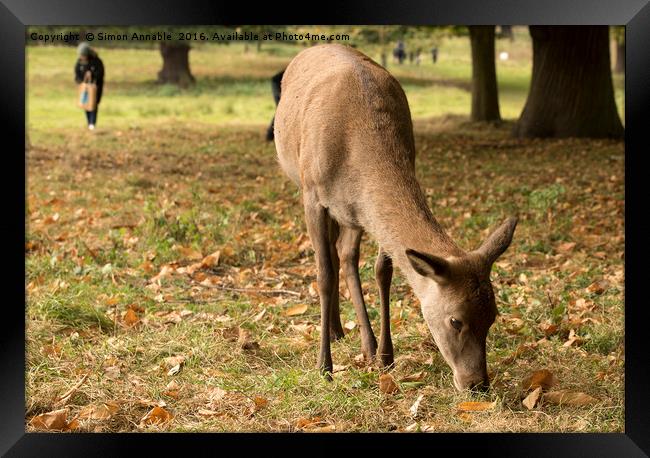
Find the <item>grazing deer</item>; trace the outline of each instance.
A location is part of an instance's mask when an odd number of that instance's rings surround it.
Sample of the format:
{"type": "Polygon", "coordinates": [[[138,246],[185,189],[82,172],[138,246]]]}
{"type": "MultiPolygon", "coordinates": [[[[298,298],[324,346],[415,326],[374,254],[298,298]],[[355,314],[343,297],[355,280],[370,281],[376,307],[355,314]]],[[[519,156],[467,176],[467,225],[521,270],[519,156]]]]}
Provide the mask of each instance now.
{"type": "Polygon", "coordinates": [[[299,53],[286,69],[281,85],[282,96],[276,111],[275,139],[279,162],[286,174],[301,188],[307,229],[315,252],[321,311],[321,335],[318,365],[325,374],[333,370],[329,341],[343,337],[339,314],[339,268],[341,264],[360,327],[363,355],[371,361],[377,354],[382,366],[393,364],[393,348],[390,335],[389,292],[394,264],[402,271],[420,301],[423,316],[442,355],[453,371],[454,385],[459,389],[488,386],[485,345],[488,331],[498,313],[489,276],[492,264],[510,245],[517,220],[511,217],[493,232],[477,250],[466,252],[457,246],[432,215],[415,175],[415,146],[409,106],[401,86],[388,72],[362,53],[337,43],[312,47],[299,53]],[[372,235],[380,246],[375,268],[380,300],[380,337],[378,346],[368,318],[358,273],[359,245],[364,230],[372,235]]]}

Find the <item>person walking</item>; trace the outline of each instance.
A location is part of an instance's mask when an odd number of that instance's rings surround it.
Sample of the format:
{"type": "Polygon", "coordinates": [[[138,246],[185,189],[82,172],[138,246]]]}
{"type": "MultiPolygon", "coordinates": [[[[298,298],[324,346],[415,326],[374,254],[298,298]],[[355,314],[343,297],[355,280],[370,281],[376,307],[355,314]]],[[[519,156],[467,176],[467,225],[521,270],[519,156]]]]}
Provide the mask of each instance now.
{"type": "Polygon", "coordinates": [[[89,130],[94,130],[97,122],[98,107],[101,99],[103,89],[104,77],[104,66],[96,51],[92,49],[87,42],[81,42],[77,49],[78,58],[74,68],[75,76],[75,82],[78,84],[85,82],[95,83],[97,87],[95,107],[93,111],[86,111],[86,117],[89,130]]]}

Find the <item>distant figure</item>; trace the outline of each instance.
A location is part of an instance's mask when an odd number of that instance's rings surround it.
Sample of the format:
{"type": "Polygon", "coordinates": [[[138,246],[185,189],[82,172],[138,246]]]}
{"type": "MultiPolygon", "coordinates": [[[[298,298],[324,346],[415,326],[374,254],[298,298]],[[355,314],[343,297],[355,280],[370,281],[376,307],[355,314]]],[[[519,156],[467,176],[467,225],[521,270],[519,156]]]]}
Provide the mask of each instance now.
{"type": "Polygon", "coordinates": [[[500,28],[500,32],[499,36],[502,38],[507,38],[511,41],[514,41],[514,36],[513,32],[512,27],[511,25],[501,25],[500,28]]]}
{"type": "Polygon", "coordinates": [[[87,42],[81,42],[77,48],[78,58],[74,68],[75,74],[75,83],[80,84],[83,82],[88,82],[95,83],[97,87],[95,109],[92,111],[86,111],[86,117],[89,130],[94,130],[97,122],[98,107],[102,95],[104,79],[104,68],[103,63],[95,51],[91,48],[87,42]]]}
{"type": "MultiPolygon", "coordinates": [[[[276,107],[278,104],[280,99],[281,91],[281,82],[284,72],[284,70],[274,75],[271,79],[272,87],[272,91],[276,107]]],[[[274,141],[274,116],[268,129],[266,137],[267,141],[274,141]]]]}
{"type": "Polygon", "coordinates": [[[394,48],[393,53],[394,58],[396,59],[399,64],[402,64],[406,57],[406,54],[404,42],[400,40],[400,41],[397,42],[397,46],[394,48]]]}
{"type": "Polygon", "coordinates": [[[434,46],[431,50],[432,60],[435,65],[436,61],[437,63],[438,51],[437,47],[434,46]]]}
{"type": "Polygon", "coordinates": [[[416,61],[416,65],[418,65],[419,67],[421,60],[421,48],[418,48],[416,51],[416,55],[415,57],[416,61]]]}

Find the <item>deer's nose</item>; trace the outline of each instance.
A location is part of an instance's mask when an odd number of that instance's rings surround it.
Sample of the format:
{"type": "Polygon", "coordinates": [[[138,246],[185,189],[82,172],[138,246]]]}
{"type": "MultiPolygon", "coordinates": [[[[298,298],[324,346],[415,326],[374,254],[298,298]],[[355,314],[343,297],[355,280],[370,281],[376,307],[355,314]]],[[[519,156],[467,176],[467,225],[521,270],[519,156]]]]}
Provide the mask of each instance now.
{"type": "Polygon", "coordinates": [[[476,381],[470,383],[469,386],[471,390],[476,390],[482,392],[487,392],[489,389],[489,379],[487,378],[483,378],[476,381]]]}

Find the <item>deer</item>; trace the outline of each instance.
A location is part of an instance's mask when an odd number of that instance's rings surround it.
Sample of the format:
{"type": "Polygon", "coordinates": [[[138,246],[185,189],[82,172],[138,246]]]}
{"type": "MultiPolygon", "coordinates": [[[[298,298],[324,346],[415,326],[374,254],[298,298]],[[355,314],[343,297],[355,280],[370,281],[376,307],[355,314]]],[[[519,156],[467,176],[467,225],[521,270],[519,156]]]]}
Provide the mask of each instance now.
{"type": "Polygon", "coordinates": [[[416,177],[415,168],[415,143],[410,110],[405,93],[397,80],[385,69],[358,50],[339,44],[322,44],[305,49],[295,56],[286,69],[281,82],[281,96],[276,112],[274,131],[276,151],[280,168],[300,189],[306,225],[316,260],[321,325],[318,369],[330,381],[333,368],[330,343],[343,337],[339,305],[339,277],[342,270],[359,326],[362,352],[365,360],[388,370],[395,364],[390,328],[389,296],[394,266],[400,270],[419,301],[422,315],[440,353],[453,372],[453,384],[457,390],[476,389],[486,390],[489,386],[486,358],[486,337],[498,313],[490,275],[493,263],[510,246],[518,217],[510,217],[493,231],[478,248],[465,252],[449,236],[434,217],[416,177]],[[374,268],[380,303],[380,335],[378,344],[372,330],[363,296],[359,274],[360,242],[365,232],[375,239],[379,248],[374,268]]]}

